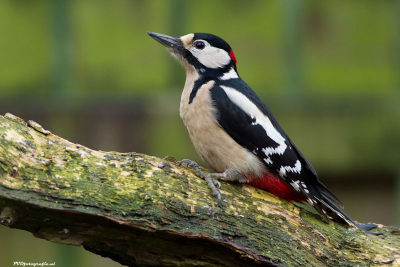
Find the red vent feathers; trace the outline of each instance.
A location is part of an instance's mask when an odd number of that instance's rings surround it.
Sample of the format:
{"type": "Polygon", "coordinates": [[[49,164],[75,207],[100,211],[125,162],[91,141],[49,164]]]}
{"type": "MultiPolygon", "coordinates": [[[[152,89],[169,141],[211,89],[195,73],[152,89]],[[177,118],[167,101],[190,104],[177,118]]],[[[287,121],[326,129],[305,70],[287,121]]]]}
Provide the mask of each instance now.
{"type": "Polygon", "coordinates": [[[237,65],[237,61],[234,53],[232,49],[229,53],[229,57],[230,56],[233,61],[234,59],[235,65],[237,65]]]}
{"type": "Polygon", "coordinates": [[[248,183],[260,189],[268,191],[273,194],[286,200],[300,203],[304,203],[305,201],[304,197],[302,196],[293,189],[285,182],[276,175],[271,173],[266,173],[263,177],[250,179],[246,178],[248,181],[248,183]]]}

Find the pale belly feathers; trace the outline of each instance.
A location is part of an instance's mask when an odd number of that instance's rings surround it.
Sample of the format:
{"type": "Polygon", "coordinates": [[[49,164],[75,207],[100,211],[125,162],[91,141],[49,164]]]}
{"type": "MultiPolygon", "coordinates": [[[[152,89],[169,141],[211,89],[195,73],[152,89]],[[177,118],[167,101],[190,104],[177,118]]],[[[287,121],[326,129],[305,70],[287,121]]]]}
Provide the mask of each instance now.
{"type": "Polygon", "coordinates": [[[259,176],[263,174],[263,165],[257,156],[241,146],[228,135],[218,123],[216,115],[217,111],[212,102],[210,90],[214,85],[215,81],[210,81],[201,86],[192,102],[189,105],[189,97],[196,77],[191,78],[189,76],[186,82],[185,87],[182,93],[180,107],[180,114],[183,121],[188,130],[191,139],[197,152],[204,161],[216,172],[223,172],[229,168],[237,171],[244,175],[259,176]]]}

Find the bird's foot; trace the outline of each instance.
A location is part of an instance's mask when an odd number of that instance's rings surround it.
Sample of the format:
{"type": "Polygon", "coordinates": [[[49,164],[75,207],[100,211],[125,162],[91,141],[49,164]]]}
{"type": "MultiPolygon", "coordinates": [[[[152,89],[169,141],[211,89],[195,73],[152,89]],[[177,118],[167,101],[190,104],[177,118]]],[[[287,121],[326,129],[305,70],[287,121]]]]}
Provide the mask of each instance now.
{"type": "Polygon", "coordinates": [[[179,166],[182,166],[183,164],[187,164],[187,166],[191,167],[198,175],[206,181],[213,194],[214,195],[215,195],[218,201],[217,205],[221,202],[222,198],[220,193],[218,189],[222,186],[221,185],[220,182],[215,178],[223,178],[225,174],[221,173],[207,173],[203,172],[198,164],[194,161],[188,159],[184,159],[180,161],[179,166]]]}

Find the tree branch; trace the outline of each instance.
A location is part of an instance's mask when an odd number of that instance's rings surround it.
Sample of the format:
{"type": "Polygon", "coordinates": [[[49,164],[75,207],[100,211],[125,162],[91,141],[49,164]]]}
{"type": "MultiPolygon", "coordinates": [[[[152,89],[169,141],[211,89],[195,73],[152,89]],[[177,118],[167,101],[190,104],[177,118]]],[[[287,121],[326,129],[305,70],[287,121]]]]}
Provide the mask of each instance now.
{"type": "Polygon", "coordinates": [[[196,265],[219,266],[320,266],[324,264],[331,266],[364,266],[388,264],[400,265],[400,227],[380,227],[378,231],[385,234],[378,237],[365,234],[360,230],[335,223],[325,224],[318,216],[265,192],[247,185],[223,183],[221,192],[224,199],[218,207],[205,182],[196,176],[190,169],[180,168],[171,157],[162,159],[141,154],[95,151],[70,142],[50,133],[33,121],[26,122],[10,114],[0,117],[0,220],[3,225],[32,232],[36,237],[59,243],[81,246],[92,252],[112,259],[123,264],[147,266],[158,265],[185,266],[196,265]]]}

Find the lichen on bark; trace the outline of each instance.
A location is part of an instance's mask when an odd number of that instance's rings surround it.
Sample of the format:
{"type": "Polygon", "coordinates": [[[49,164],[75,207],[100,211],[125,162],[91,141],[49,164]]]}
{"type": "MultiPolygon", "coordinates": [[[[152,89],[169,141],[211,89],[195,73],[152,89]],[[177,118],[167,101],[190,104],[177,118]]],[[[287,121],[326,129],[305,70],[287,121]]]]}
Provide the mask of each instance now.
{"type": "Polygon", "coordinates": [[[333,222],[326,224],[316,215],[265,192],[248,185],[223,183],[221,190],[224,199],[218,207],[206,184],[189,169],[179,167],[173,158],[162,159],[142,154],[96,151],[60,138],[32,121],[26,122],[13,115],[0,116],[0,222],[4,225],[32,232],[35,236],[59,243],[81,246],[92,252],[111,258],[123,264],[148,266],[155,265],[186,266],[194,265],[215,266],[305,266],[377,266],[385,264],[400,265],[400,244],[399,227],[378,226],[382,236],[370,236],[357,229],[333,222]]]}

